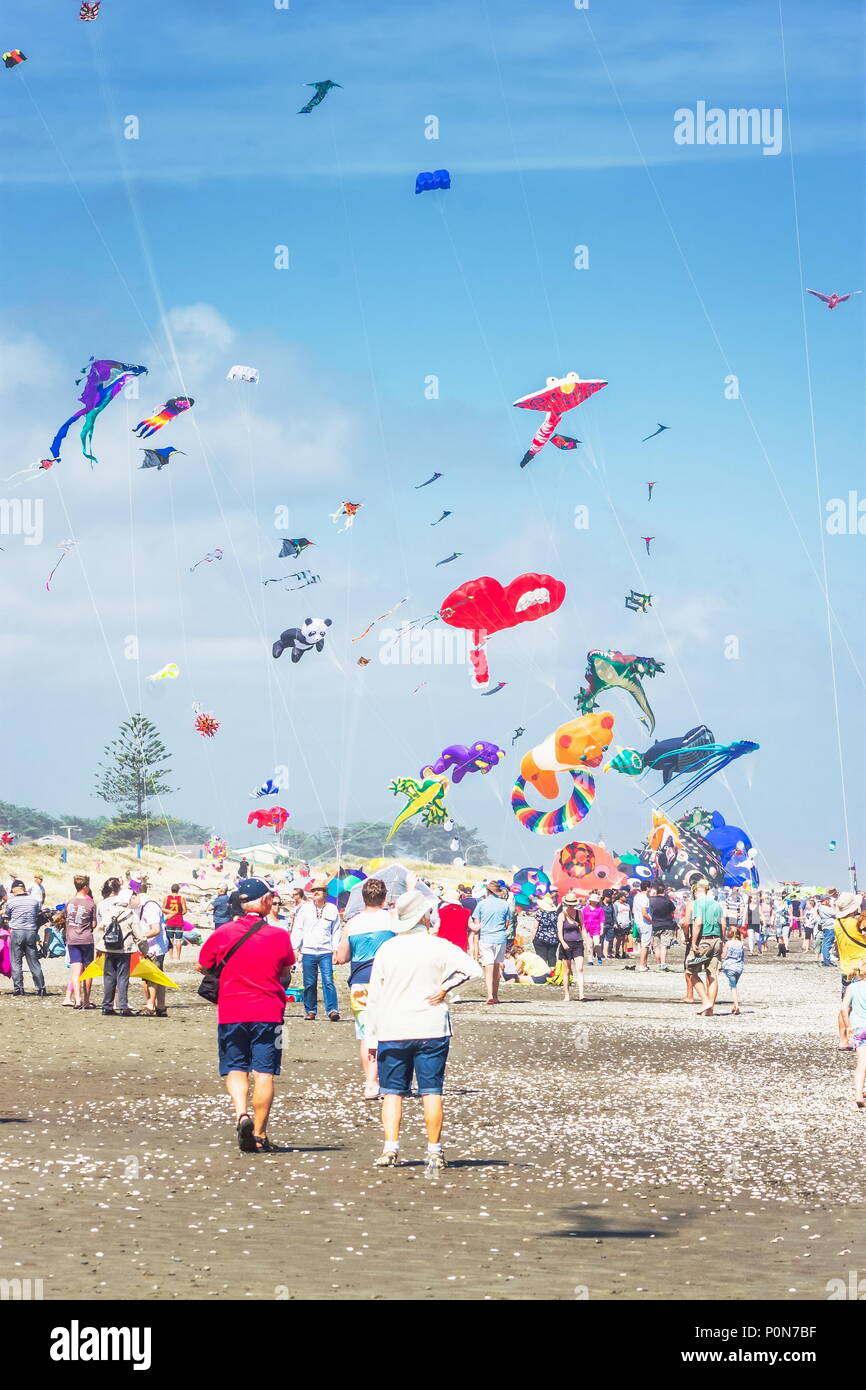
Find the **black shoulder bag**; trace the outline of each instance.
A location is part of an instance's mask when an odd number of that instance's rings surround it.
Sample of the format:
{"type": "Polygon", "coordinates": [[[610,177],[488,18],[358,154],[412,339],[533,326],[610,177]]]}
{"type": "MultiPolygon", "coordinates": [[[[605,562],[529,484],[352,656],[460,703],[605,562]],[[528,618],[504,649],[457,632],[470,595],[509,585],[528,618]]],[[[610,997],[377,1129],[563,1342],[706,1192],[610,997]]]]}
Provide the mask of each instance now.
{"type": "Polygon", "coordinates": [[[256,922],[227,952],[221,961],[212,969],[205,972],[199,986],[197,993],[206,1000],[214,1005],[218,1003],[221,974],[225,966],[238,949],[254,934],[266,924],[263,918],[256,922]]]}

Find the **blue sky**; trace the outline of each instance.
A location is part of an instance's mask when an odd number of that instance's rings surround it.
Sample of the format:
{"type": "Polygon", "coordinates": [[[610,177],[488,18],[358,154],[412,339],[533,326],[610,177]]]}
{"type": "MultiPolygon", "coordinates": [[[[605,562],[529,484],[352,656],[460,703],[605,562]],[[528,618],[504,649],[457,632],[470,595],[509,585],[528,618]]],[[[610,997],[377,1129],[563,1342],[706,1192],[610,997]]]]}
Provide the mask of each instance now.
{"type": "MultiPolygon", "coordinates": [[[[701,800],[751,832],[767,875],[843,881],[848,848],[864,865],[863,537],[822,531],[827,501],[863,490],[863,297],[831,313],[802,291],[863,289],[863,20],[848,4],[823,7],[818,60],[813,7],[784,3],[785,67],[777,7],[566,3],[304,3],[151,1],[146,8],[105,0],[97,23],[80,24],[76,0],[24,0],[4,6],[3,48],[21,47],[29,62],[2,74],[4,315],[0,346],[0,391],[9,474],[39,459],[78,395],[73,381],[90,354],[147,364],[138,400],[117,399],[98,421],[93,472],[70,435],[59,467],[5,496],[45,500],[44,543],[0,537],[6,664],[2,722],[25,742],[26,758],[5,759],[2,796],[10,801],[95,813],[93,767],[122,718],[139,707],[155,720],[173,754],[176,791],[165,806],[243,842],[249,790],[281,764],[290,768],[285,803],[298,827],[394,815],[390,779],[415,773],[447,743],[489,739],[508,749],[505,764],[452,790],[451,814],[478,827],[503,864],[542,863],[558,844],[520,829],[508,806],[518,755],[572,715],[588,647],[616,647],[666,662],[648,688],[662,738],[705,721],[722,741],[755,738],[762,749],[710,784],[701,800]],[[482,702],[461,664],[383,665],[377,635],[349,640],[406,594],[412,598],[393,619],[431,615],[454,585],[486,573],[506,581],[530,569],[564,578],[569,593],[559,614],[490,639],[491,676],[507,688],[482,702]],[[562,425],[585,442],[571,454],[547,448],[524,472],[517,465],[539,419],[510,402],[569,370],[611,383],[562,425]],[[783,109],[783,150],[674,144],[674,111],[697,105],[783,109]],[[196,406],[153,441],[187,451],[162,473],[142,472],[135,422],[184,389],[196,406]],[[260,582],[294,567],[276,559],[280,534],[311,536],[320,584],[296,596],[260,582]],[[334,619],[324,653],[274,663],[269,645],[282,629],[317,614],[334,619]],[[223,727],[212,744],[192,732],[192,701],[216,713],[223,727]],[[416,172],[447,166],[451,191],[414,196],[416,172]],[[352,531],[341,535],[327,518],[345,497],[365,504],[352,531]],[[297,115],[314,79],[341,83],[311,115],[297,115]],[[47,594],[43,582],[67,536],[79,542],[47,594]],[[655,595],[650,614],[626,612],[622,596],[632,587],[655,595]],[[225,381],[233,362],[260,368],[258,388],[225,381]],[[175,660],[180,680],[151,686],[144,677],[175,660]],[[589,247],[589,269],[574,269],[574,247],[589,247]],[[575,506],[589,506],[589,528],[574,529],[575,506]],[[188,570],[217,545],[224,561],[188,570]],[[274,269],[274,248],[285,245],[290,269],[274,269]],[[725,398],[728,374],[739,377],[740,399],[725,398]],[[429,115],[439,118],[439,140],[423,137],[429,115]],[[123,137],[128,115],[139,119],[138,140],[123,137]],[[439,399],[424,398],[428,376],[439,377],[439,399]],[[727,637],[739,638],[739,659],[725,659],[727,637]],[[671,430],[642,445],[658,420],[671,430]]],[[[579,834],[621,850],[639,843],[649,824],[648,786],[608,775],[579,834]]],[[[612,693],[619,745],[648,745],[631,701],[612,693]]]]}

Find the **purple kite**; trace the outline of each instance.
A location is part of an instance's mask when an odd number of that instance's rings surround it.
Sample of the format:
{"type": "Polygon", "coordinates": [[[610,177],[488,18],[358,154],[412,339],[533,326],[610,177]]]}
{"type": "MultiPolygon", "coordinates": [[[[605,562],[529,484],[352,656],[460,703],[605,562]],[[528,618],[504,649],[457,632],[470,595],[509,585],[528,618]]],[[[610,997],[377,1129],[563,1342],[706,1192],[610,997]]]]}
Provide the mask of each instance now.
{"type": "MultiPolygon", "coordinates": [[[[91,452],[93,433],[97,417],[119,393],[131,378],[147,373],[147,368],[140,365],[132,365],[106,359],[95,360],[91,358],[81,372],[86,381],[79,399],[83,407],[65,421],[52,440],[50,458],[42,461],[41,467],[60,461],[60,449],[72,424],[84,416],[81,432],[82,454],[92,464],[98,461],[91,452]]],[[[74,384],[79,384],[83,377],[79,377],[74,384]]]]}

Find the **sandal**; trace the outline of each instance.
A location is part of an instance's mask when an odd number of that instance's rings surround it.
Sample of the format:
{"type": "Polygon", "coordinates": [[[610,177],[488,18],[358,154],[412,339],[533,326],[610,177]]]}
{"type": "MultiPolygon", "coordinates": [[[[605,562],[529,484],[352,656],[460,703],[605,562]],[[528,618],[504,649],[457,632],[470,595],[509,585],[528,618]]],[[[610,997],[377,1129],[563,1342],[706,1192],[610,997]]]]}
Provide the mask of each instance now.
{"type": "Polygon", "coordinates": [[[156,1017],[155,1011],[143,1008],[135,1011],[135,1016],[139,1017],[141,1016],[152,1017],[156,1017]]]}
{"type": "Polygon", "coordinates": [[[161,1018],[168,1018],[168,1009],[157,1009],[155,1012],[155,1016],[161,1018]]]}
{"type": "Polygon", "coordinates": [[[254,1136],[255,1152],[275,1152],[276,1149],[267,1136],[254,1136]]]}
{"type": "Polygon", "coordinates": [[[254,1134],[254,1123],[252,1117],[247,1113],[243,1113],[237,1121],[237,1136],[240,1150],[247,1153],[256,1152],[256,1142],[254,1134]]]}

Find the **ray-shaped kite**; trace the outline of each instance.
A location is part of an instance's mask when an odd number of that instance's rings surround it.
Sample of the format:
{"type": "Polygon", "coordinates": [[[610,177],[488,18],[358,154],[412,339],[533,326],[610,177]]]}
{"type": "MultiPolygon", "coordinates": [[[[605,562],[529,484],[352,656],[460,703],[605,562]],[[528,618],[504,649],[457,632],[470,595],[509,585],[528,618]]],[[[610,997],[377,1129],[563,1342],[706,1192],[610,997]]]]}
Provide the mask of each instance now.
{"type": "Polygon", "coordinates": [[[579,439],[559,434],[555,434],[550,438],[550,443],[562,450],[569,451],[574,449],[582,443],[579,439]]]}
{"type": "Polygon", "coordinates": [[[83,0],[79,13],[79,19],[86,22],[91,22],[97,20],[101,4],[101,0],[83,0]]]}
{"type": "Polygon", "coordinates": [[[313,97],[311,97],[307,104],[300,109],[297,114],[309,114],[316,106],[322,102],[329,91],[333,88],[341,88],[341,84],[328,80],[312,82],[305,84],[316,89],[313,97]]]}
{"type": "Polygon", "coordinates": [[[393,822],[385,842],[389,841],[401,825],[420,812],[424,825],[443,825],[448,819],[448,814],[445,804],[445,797],[449,787],[448,777],[426,778],[422,782],[414,778],[396,778],[389,788],[396,795],[402,795],[408,798],[406,805],[393,822]]]}
{"type": "Polygon", "coordinates": [[[391,609],[380,615],[369,623],[367,627],[356,637],[351,639],[352,643],[359,641],[368,634],[376,623],[391,615],[398,608],[408,601],[411,596],[405,596],[394,605],[391,609]]]}
{"type": "Polygon", "coordinates": [[[646,442],[650,439],[657,436],[662,432],[670,428],[663,424],[659,423],[657,429],[640,441],[642,442],[646,442]]]}
{"type": "Polygon", "coordinates": [[[305,548],[316,544],[305,537],[299,538],[282,538],[281,543],[281,547],[277,558],[298,558],[305,548]]]}
{"type": "Polygon", "coordinates": [[[415,490],[418,490],[434,482],[443,476],[443,473],[439,472],[435,472],[432,476],[419,485],[416,485],[415,490]]]}
{"type": "Polygon", "coordinates": [[[169,463],[171,456],[175,453],[185,453],[171,446],[158,449],[143,449],[144,460],[139,469],[146,469],[155,468],[159,471],[169,463]]]}
{"type": "Polygon", "coordinates": [[[452,512],[448,510],[443,510],[442,515],[434,522],[429,524],[432,526],[438,525],[440,522],[450,516],[452,512]]]}
{"type": "Polygon", "coordinates": [[[346,518],[344,524],[339,530],[339,533],[346,531],[352,527],[356,516],[363,504],[349,501],[343,501],[335,513],[329,514],[331,520],[334,524],[342,517],[346,518]]]}
{"type": "Polygon", "coordinates": [[[832,310],[855,295],[860,295],[862,291],[849,292],[843,295],[839,295],[835,292],[829,295],[808,288],[806,292],[814,296],[826,304],[827,309],[832,310]]]}
{"type": "Polygon", "coordinates": [[[46,590],[50,592],[51,581],[62,562],[68,553],[77,546],[77,542],[72,539],[67,539],[59,543],[59,547],[62,553],[51,571],[45,584],[46,590]]]}
{"type": "Polygon", "coordinates": [[[92,464],[98,461],[91,451],[96,418],[119,393],[131,378],[147,373],[147,367],[103,359],[91,359],[82,370],[82,377],[77,378],[76,385],[84,378],[84,386],[79,399],[83,407],[60,426],[50,446],[50,458],[42,461],[39,467],[50,467],[52,463],[59,461],[61,447],[72,424],[83,417],[83,422],[80,435],[83,456],[92,464]]]}
{"type": "Polygon", "coordinates": [[[153,415],[144,419],[133,428],[133,432],[140,438],[149,437],[174,419],[180,414],[191,408],[194,404],[194,399],[186,396],[171,398],[153,415]]]}
{"type": "Polygon", "coordinates": [[[625,597],[625,607],[633,611],[647,612],[652,605],[652,595],[640,593],[632,589],[625,597]]]}
{"type": "Polygon", "coordinates": [[[547,412],[544,420],[534,436],[527,451],[520,463],[521,468],[525,467],[553,436],[563,415],[568,411],[581,405],[587,398],[608,385],[606,380],[581,380],[577,373],[571,372],[561,379],[549,376],[545,387],[513,402],[514,407],[547,412]]]}
{"type": "Polygon", "coordinates": [[[604,691],[612,689],[623,689],[634,698],[644,717],[641,722],[645,723],[651,734],[655,727],[655,718],[642,685],[643,679],[652,677],[664,671],[664,665],[653,658],[627,654],[614,650],[605,651],[594,649],[587,653],[587,665],[584,677],[585,684],[575,697],[578,710],[583,714],[591,712],[598,708],[598,696],[604,691]]]}
{"type": "Polygon", "coordinates": [[[514,731],[511,742],[511,746],[513,746],[517,739],[525,734],[526,730],[522,727],[518,727],[514,731]]]}
{"type": "Polygon", "coordinates": [[[656,538],[653,536],[641,536],[641,538],[645,543],[647,555],[651,555],[650,546],[651,542],[656,538]]]}
{"type": "Polygon", "coordinates": [[[656,484],[656,481],[647,481],[646,485],[648,489],[648,500],[652,501],[652,495],[653,489],[656,484]]]}
{"type": "Polygon", "coordinates": [[[463,552],[453,552],[451,555],[436,563],[434,567],[438,567],[453,561],[462,556],[463,552]]]}
{"type": "Polygon", "coordinates": [[[208,553],[190,567],[190,572],[194,572],[195,568],[204,563],[211,563],[215,561],[220,561],[223,557],[224,551],[217,547],[214,551],[208,553]]]}

